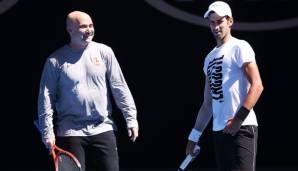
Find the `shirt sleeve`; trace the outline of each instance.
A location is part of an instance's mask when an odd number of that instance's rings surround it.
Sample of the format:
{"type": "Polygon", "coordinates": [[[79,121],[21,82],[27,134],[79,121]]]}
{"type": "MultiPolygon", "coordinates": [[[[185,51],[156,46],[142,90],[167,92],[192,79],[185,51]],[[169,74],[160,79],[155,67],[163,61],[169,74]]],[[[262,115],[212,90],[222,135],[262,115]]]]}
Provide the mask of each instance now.
{"type": "Polygon", "coordinates": [[[256,62],[255,59],[255,54],[252,48],[249,43],[243,40],[241,41],[240,41],[237,51],[236,60],[236,64],[237,62],[238,67],[242,67],[243,64],[249,62],[256,62]]]}
{"type": "Polygon", "coordinates": [[[126,82],[122,72],[119,64],[116,58],[112,49],[108,47],[105,50],[104,54],[106,58],[107,62],[106,61],[107,69],[107,79],[109,80],[109,84],[116,104],[123,114],[124,117],[128,128],[134,127],[138,127],[137,116],[137,112],[135,104],[132,95],[126,82]]]}
{"type": "Polygon", "coordinates": [[[56,89],[58,75],[56,70],[54,66],[54,60],[47,59],[45,63],[41,78],[39,91],[38,98],[38,122],[37,124],[42,137],[43,142],[46,139],[53,138],[54,136],[53,122],[54,104],[55,99],[56,95],[56,89]]]}

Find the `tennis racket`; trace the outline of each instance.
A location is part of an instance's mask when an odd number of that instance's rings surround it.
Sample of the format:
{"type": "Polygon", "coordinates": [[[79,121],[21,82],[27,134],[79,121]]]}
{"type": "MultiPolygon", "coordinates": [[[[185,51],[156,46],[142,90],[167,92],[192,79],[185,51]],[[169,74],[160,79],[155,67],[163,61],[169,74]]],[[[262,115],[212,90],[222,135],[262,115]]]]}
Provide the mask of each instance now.
{"type": "Polygon", "coordinates": [[[51,155],[53,158],[54,163],[55,167],[55,171],[82,171],[81,165],[76,157],[71,153],[58,147],[57,145],[54,145],[51,150],[51,155]]]}
{"type": "Polygon", "coordinates": [[[178,171],[184,171],[185,169],[189,164],[198,154],[200,150],[200,148],[197,144],[194,149],[194,153],[198,153],[197,154],[196,156],[193,156],[190,154],[189,153],[181,164],[179,168],[178,167],[178,171]]]}

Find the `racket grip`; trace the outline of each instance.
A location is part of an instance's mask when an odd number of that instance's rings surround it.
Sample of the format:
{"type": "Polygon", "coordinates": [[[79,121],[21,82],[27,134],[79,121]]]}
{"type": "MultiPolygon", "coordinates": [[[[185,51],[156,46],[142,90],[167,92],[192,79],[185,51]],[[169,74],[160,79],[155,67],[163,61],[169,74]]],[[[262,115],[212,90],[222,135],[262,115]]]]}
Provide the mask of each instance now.
{"type": "Polygon", "coordinates": [[[194,158],[190,155],[192,154],[188,154],[187,156],[182,163],[179,168],[178,171],[183,171],[188,165],[192,160],[194,158]]]}
{"type": "MultiPolygon", "coordinates": [[[[185,169],[188,165],[193,159],[194,158],[197,156],[192,156],[191,154],[188,154],[178,169],[178,171],[182,171],[185,170],[185,169]]],[[[193,154],[194,153],[197,155],[198,155],[200,148],[198,145],[196,145],[193,150],[193,154]]]]}

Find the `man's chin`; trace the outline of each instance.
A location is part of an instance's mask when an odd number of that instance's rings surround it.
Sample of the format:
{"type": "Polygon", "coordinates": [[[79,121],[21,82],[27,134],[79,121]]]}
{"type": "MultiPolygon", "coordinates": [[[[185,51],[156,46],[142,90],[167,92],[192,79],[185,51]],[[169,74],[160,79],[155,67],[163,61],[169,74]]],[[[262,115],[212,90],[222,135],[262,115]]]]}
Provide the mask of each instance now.
{"type": "Polygon", "coordinates": [[[88,43],[92,42],[92,39],[86,39],[85,42],[88,43]]]}
{"type": "Polygon", "coordinates": [[[89,43],[92,41],[93,37],[94,36],[90,36],[86,38],[85,41],[89,43]]]}
{"type": "Polygon", "coordinates": [[[213,34],[216,40],[217,39],[221,39],[222,38],[222,34],[213,34]]]}

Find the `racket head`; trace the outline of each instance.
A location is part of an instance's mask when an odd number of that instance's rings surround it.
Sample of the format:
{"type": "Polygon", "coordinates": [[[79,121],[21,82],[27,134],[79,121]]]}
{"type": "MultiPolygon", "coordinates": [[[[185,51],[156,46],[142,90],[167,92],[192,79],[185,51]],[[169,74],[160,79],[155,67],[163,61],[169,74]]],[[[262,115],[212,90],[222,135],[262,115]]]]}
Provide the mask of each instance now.
{"type": "Polygon", "coordinates": [[[55,171],[82,171],[81,165],[78,160],[73,154],[54,145],[52,149],[51,154],[53,158],[55,167],[55,171]]]}

